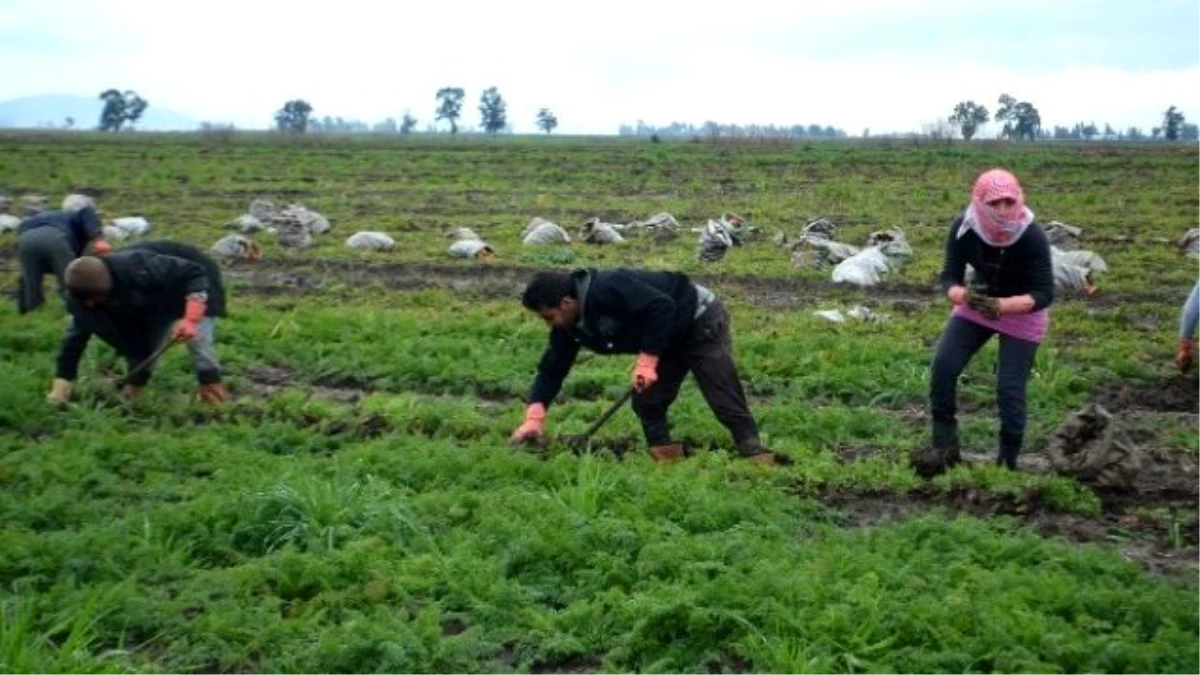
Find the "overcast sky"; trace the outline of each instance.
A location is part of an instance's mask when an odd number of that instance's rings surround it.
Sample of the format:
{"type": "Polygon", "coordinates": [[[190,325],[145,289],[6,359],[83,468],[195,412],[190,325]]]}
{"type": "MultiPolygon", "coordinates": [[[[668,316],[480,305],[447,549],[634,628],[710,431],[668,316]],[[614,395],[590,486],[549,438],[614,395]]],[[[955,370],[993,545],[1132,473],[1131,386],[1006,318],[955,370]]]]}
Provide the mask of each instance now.
{"type": "Polygon", "coordinates": [[[915,130],[949,114],[957,101],[975,100],[993,111],[1002,92],[1035,104],[1046,128],[1083,121],[1150,130],[1174,104],[1193,122],[1200,120],[1200,4],[1195,0],[1094,1],[1072,0],[875,0],[690,2],[505,0],[445,2],[205,0],[189,4],[162,0],[0,0],[0,100],[45,93],[95,95],[106,88],[133,89],[151,103],[201,120],[264,128],[287,99],[305,98],[316,114],[375,122],[411,111],[422,129],[432,121],[437,89],[457,85],[467,91],[461,126],[479,126],[478,99],[485,87],[498,86],[515,132],[533,132],[537,109],[548,106],[559,118],[559,133],[616,133],[619,124],[689,122],[834,125],[852,134],[915,130]]]}

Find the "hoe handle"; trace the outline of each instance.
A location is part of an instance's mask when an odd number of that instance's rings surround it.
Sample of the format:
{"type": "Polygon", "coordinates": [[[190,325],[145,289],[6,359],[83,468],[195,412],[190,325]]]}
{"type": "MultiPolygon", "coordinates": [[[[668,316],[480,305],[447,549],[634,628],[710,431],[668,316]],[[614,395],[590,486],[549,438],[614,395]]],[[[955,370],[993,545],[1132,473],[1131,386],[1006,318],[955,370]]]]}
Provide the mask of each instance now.
{"type": "Polygon", "coordinates": [[[160,347],[145,360],[138,364],[123,377],[118,380],[116,384],[118,389],[122,388],[133,378],[148,368],[160,358],[164,352],[176,343],[176,340],[168,338],[160,347]]]}
{"type": "Polygon", "coordinates": [[[634,389],[630,388],[623,393],[621,397],[617,400],[604,412],[602,416],[593,423],[582,435],[581,440],[585,441],[611,418],[631,397],[634,389]]]}

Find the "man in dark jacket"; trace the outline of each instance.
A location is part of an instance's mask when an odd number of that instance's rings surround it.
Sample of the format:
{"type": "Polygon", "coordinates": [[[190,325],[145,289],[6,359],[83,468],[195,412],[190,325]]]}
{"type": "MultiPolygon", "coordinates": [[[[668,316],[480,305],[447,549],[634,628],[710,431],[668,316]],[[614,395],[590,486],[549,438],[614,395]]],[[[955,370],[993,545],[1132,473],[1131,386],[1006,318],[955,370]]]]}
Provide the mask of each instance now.
{"type": "Polygon", "coordinates": [[[589,268],[568,273],[553,271],[538,272],[524,289],[523,306],[539,315],[550,327],[549,343],[540,361],[523,424],[511,435],[514,442],[541,438],[546,410],[558,393],[582,346],[600,354],[638,354],[632,375],[633,407],[639,418],[652,456],[659,462],[669,462],[684,456],[682,444],[672,442],[667,414],[688,371],[694,373],[704,398],[720,422],[730,431],[741,454],[758,462],[772,464],[781,458],[761,445],[755,420],[749,410],[731,352],[729,314],[710,290],[693,283],[683,273],[621,269],[600,270],[589,268]]]}
{"type": "Polygon", "coordinates": [[[54,274],[60,293],[63,287],[63,272],[69,263],[83,254],[91,242],[93,255],[105,255],[112,249],[104,238],[100,220],[94,208],[89,206],[75,211],[47,211],[25,219],[18,227],[18,259],[22,270],[17,296],[19,314],[24,314],[44,305],[43,277],[48,274],[54,274]]]}
{"type": "MultiPolygon", "coordinates": [[[[185,244],[164,241],[140,243],[101,258],[86,256],[71,262],[64,274],[68,310],[73,318],[58,355],[56,375],[47,401],[60,405],[69,399],[81,357],[93,333],[98,336],[125,358],[131,368],[145,361],[165,339],[187,342],[199,385],[199,397],[206,402],[220,405],[228,396],[221,381],[220,366],[213,344],[213,318],[225,315],[225,298],[218,265],[198,250],[185,244]]],[[[123,393],[135,397],[150,379],[151,367],[133,376],[123,393]]]]}

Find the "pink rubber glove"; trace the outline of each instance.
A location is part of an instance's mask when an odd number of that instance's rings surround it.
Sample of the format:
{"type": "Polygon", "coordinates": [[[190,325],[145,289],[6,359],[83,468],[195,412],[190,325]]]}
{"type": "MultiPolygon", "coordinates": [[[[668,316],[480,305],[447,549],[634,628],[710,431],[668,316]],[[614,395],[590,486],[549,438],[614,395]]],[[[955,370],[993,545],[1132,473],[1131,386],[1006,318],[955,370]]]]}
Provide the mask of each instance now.
{"type": "Polygon", "coordinates": [[[967,291],[965,287],[960,285],[956,285],[947,290],[947,296],[951,303],[955,305],[962,305],[966,303],[967,299],[967,291]]]}
{"type": "Polygon", "coordinates": [[[658,380],[656,369],[659,357],[643,352],[638,357],[633,372],[633,389],[638,393],[642,393],[651,387],[658,380]]]}
{"type": "Polygon", "coordinates": [[[541,403],[531,403],[526,409],[524,422],[512,434],[509,440],[513,443],[519,443],[531,439],[538,441],[544,440],[543,427],[546,415],[546,407],[541,403]]]}

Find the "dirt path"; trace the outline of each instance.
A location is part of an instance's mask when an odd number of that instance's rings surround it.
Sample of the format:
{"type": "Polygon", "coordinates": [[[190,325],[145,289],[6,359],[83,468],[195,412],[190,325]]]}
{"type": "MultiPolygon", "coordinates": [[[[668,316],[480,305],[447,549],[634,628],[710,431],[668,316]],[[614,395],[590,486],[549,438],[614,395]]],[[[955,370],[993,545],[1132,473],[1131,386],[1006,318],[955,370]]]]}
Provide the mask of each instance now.
{"type": "MultiPolygon", "coordinates": [[[[274,261],[229,266],[225,272],[226,278],[241,285],[247,292],[260,295],[305,294],[336,284],[358,287],[376,283],[393,290],[449,289],[455,292],[486,297],[518,297],[535,267],[495,262],[481,264],[424,262],[369,263],[348,260],[314,260],[274,261]]],[[[689,274],[695,281],[728,295],[765,307],[789,307],[810,305],[828,299],[862,299],[865,292],[871,300],[891,302],[896,311],[915,311],[925,304],[943,300],[937,284],[884,283],[870,289],[835,284],[831,281],[792,277],[770,277],[701,271],[689,274]]],[[[1100,307],[1146,302],[1175,302],[1174,297],[1159,293],[1103,293],[1093,298],[1064,293],[1060,297],[1100,307]]]]}
{"type": "MultiPolygon", "coordinates": [[[[244,293],[263,296],[300,295],[322,292],[333,286],[362,287],[377,283],[391,290],[445,289],[472,296],[517,298],[536,267],[498,262],[478,263],[462,261],[434,262],[367,262],[343,259],[296,258],[224,265],[223,273],[226,280],[244,293]]],[[[890,302],[894,311],[915,311],[927,303],[942,302],[942,294],[936,283],[886,282],[867,290],[822,279],[790,277],[765,277],[743,274],[701,271],[689,273],[695,281],[712,288],[723,296],[731,296],[758,306],[784,308],[810,305],[829,300],[890,302]]],[[[1076,293],[1059,293],[1060,299],[1087,303],[1094,307],[1166,302],[1175,305],[1178,299],[1168,293],[1117,293],[1106,291],[1091,299],[1076,293]]],[[[15,245],[0,246],[0,272],[16,272],[15,245]]]]}

